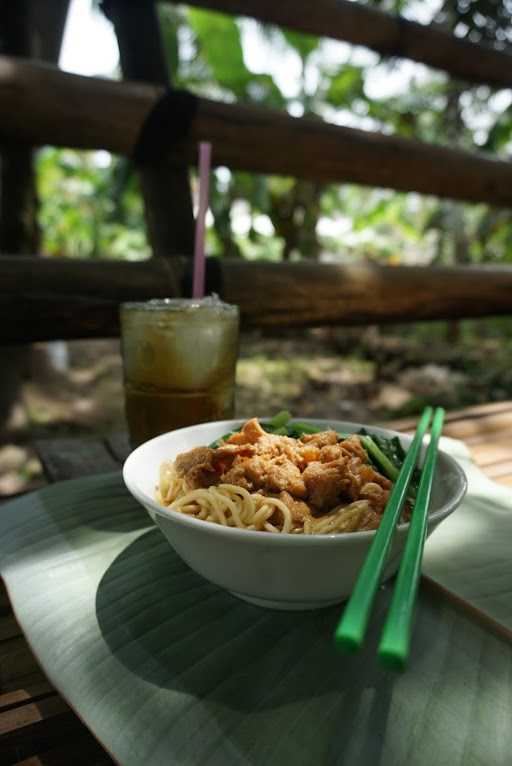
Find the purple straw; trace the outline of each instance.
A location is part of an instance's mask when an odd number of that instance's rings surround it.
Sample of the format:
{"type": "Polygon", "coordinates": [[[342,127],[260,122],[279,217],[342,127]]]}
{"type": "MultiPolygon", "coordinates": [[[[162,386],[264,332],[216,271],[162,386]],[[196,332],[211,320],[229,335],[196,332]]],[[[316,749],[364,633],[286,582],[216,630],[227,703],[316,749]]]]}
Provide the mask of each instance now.
{"type": "Polygon", "coordinates": [[[205,286],[205,252],[204,248],[205,232],[205,219],[208,207],[209,195],[209,177],[211,154],[211,143],[205,142],[201,142],[199,146],[199,202],[196,220],[193,283],[193,298],[204,298],[205,286]]]}

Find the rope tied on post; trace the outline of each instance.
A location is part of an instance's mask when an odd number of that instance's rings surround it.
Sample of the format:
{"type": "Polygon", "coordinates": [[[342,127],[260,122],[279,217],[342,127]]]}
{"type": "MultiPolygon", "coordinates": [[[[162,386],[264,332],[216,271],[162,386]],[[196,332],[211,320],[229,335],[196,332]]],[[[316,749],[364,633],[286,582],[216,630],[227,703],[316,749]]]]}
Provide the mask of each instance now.
{"type": "Polygon", "coordinates": [[[143,123],[132,153],[133,160],[141,164],[158,162],[165,154],[166,155],[171,147],[185,140],[190,134],[193,121],[197,111],[199,98],[188,91],[168,89],[162,95],[154,104],[143,123]]]}

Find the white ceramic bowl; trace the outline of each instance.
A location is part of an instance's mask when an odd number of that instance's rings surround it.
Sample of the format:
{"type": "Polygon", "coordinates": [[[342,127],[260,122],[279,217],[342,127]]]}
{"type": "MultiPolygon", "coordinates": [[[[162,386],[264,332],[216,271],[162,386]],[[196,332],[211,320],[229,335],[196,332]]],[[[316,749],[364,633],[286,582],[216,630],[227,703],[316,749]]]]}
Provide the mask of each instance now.
{"type": "MultiPolygon", "coordinates": [[[[337,603],[348,597],[375,533],[370,531],[343,534],[315,535],[274,534],[226,527],[172,511],[158,504],[154,498],[160,463],[194,447],[207,445],[242,424],[240,419],[203,424],[174,431],[157,437],[143,444],[133,451],[124,464],[123,477],[129,491],[143,505],[175,550],[190,567],[207,579],[246,601],[268,608],[287,609],[313,609],[337,603]]],[[[467,487],[465,474],[458,464],[447,454],[440,451],[433,489],[428,528],[428,534],[461,503],[467,487]]],[[[397,527],[384,577],[388,577],[396,571],[409,526],[404,524],[397,527]]],[[[348,433],[360,430],[361,424],[335,421],[299,419],[348,433]]],[[[399,436],[405,448],[410,444],[411,437],[370,426],[369,431],[386,436],[399,436]]]]}

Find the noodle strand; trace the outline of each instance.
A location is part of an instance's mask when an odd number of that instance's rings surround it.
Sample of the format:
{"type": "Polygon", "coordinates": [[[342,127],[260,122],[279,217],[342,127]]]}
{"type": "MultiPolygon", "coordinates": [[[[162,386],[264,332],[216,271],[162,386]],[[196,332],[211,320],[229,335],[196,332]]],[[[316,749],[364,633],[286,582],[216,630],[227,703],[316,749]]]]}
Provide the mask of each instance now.
{"type": "Polygon", "coordinates": [[[177,475],[174,465],[171,461],[165,461],[160,468],[159,485],[156,492],[157,500],[170,509],[199,519],[213,522],[224,526],[278,533],[310,534],[326,534],[356,531],[370,507],[368,500],[358,500],[336,509],[318,518],[305,520],[299,524],[294,522],[290,508],[279,498],[266,496],[258,492],[248,492],[245,488],[232,484],[221,484],[199,489],[189,489],[183,477],[177,475]]]}

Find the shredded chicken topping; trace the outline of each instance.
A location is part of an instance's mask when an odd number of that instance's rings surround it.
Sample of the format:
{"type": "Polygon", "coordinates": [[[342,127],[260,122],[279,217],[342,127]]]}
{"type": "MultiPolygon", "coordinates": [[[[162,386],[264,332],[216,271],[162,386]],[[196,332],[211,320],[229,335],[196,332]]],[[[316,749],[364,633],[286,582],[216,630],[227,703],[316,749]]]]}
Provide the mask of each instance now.
{"type": "Polygon", "coordinates": [[[221,484],[231,484],[281,500],[290,510],[294,524],[298,527],[307,525],[312,529],[320,523],[327,532],[330,518],[334,519],[340,510],[351,505],[352,528],[368,530],[377,528],[388,498],[392,483],[372,466],[359,438],[355,435],[340,441],[335,431],[328,430],[296,439],[265,432],[256,417],[245,423],[240,431],[232,435],[218,448],[199,447],[177,456],[175,463],[176,470],[189,490],[209,487],[221,484]]]}

